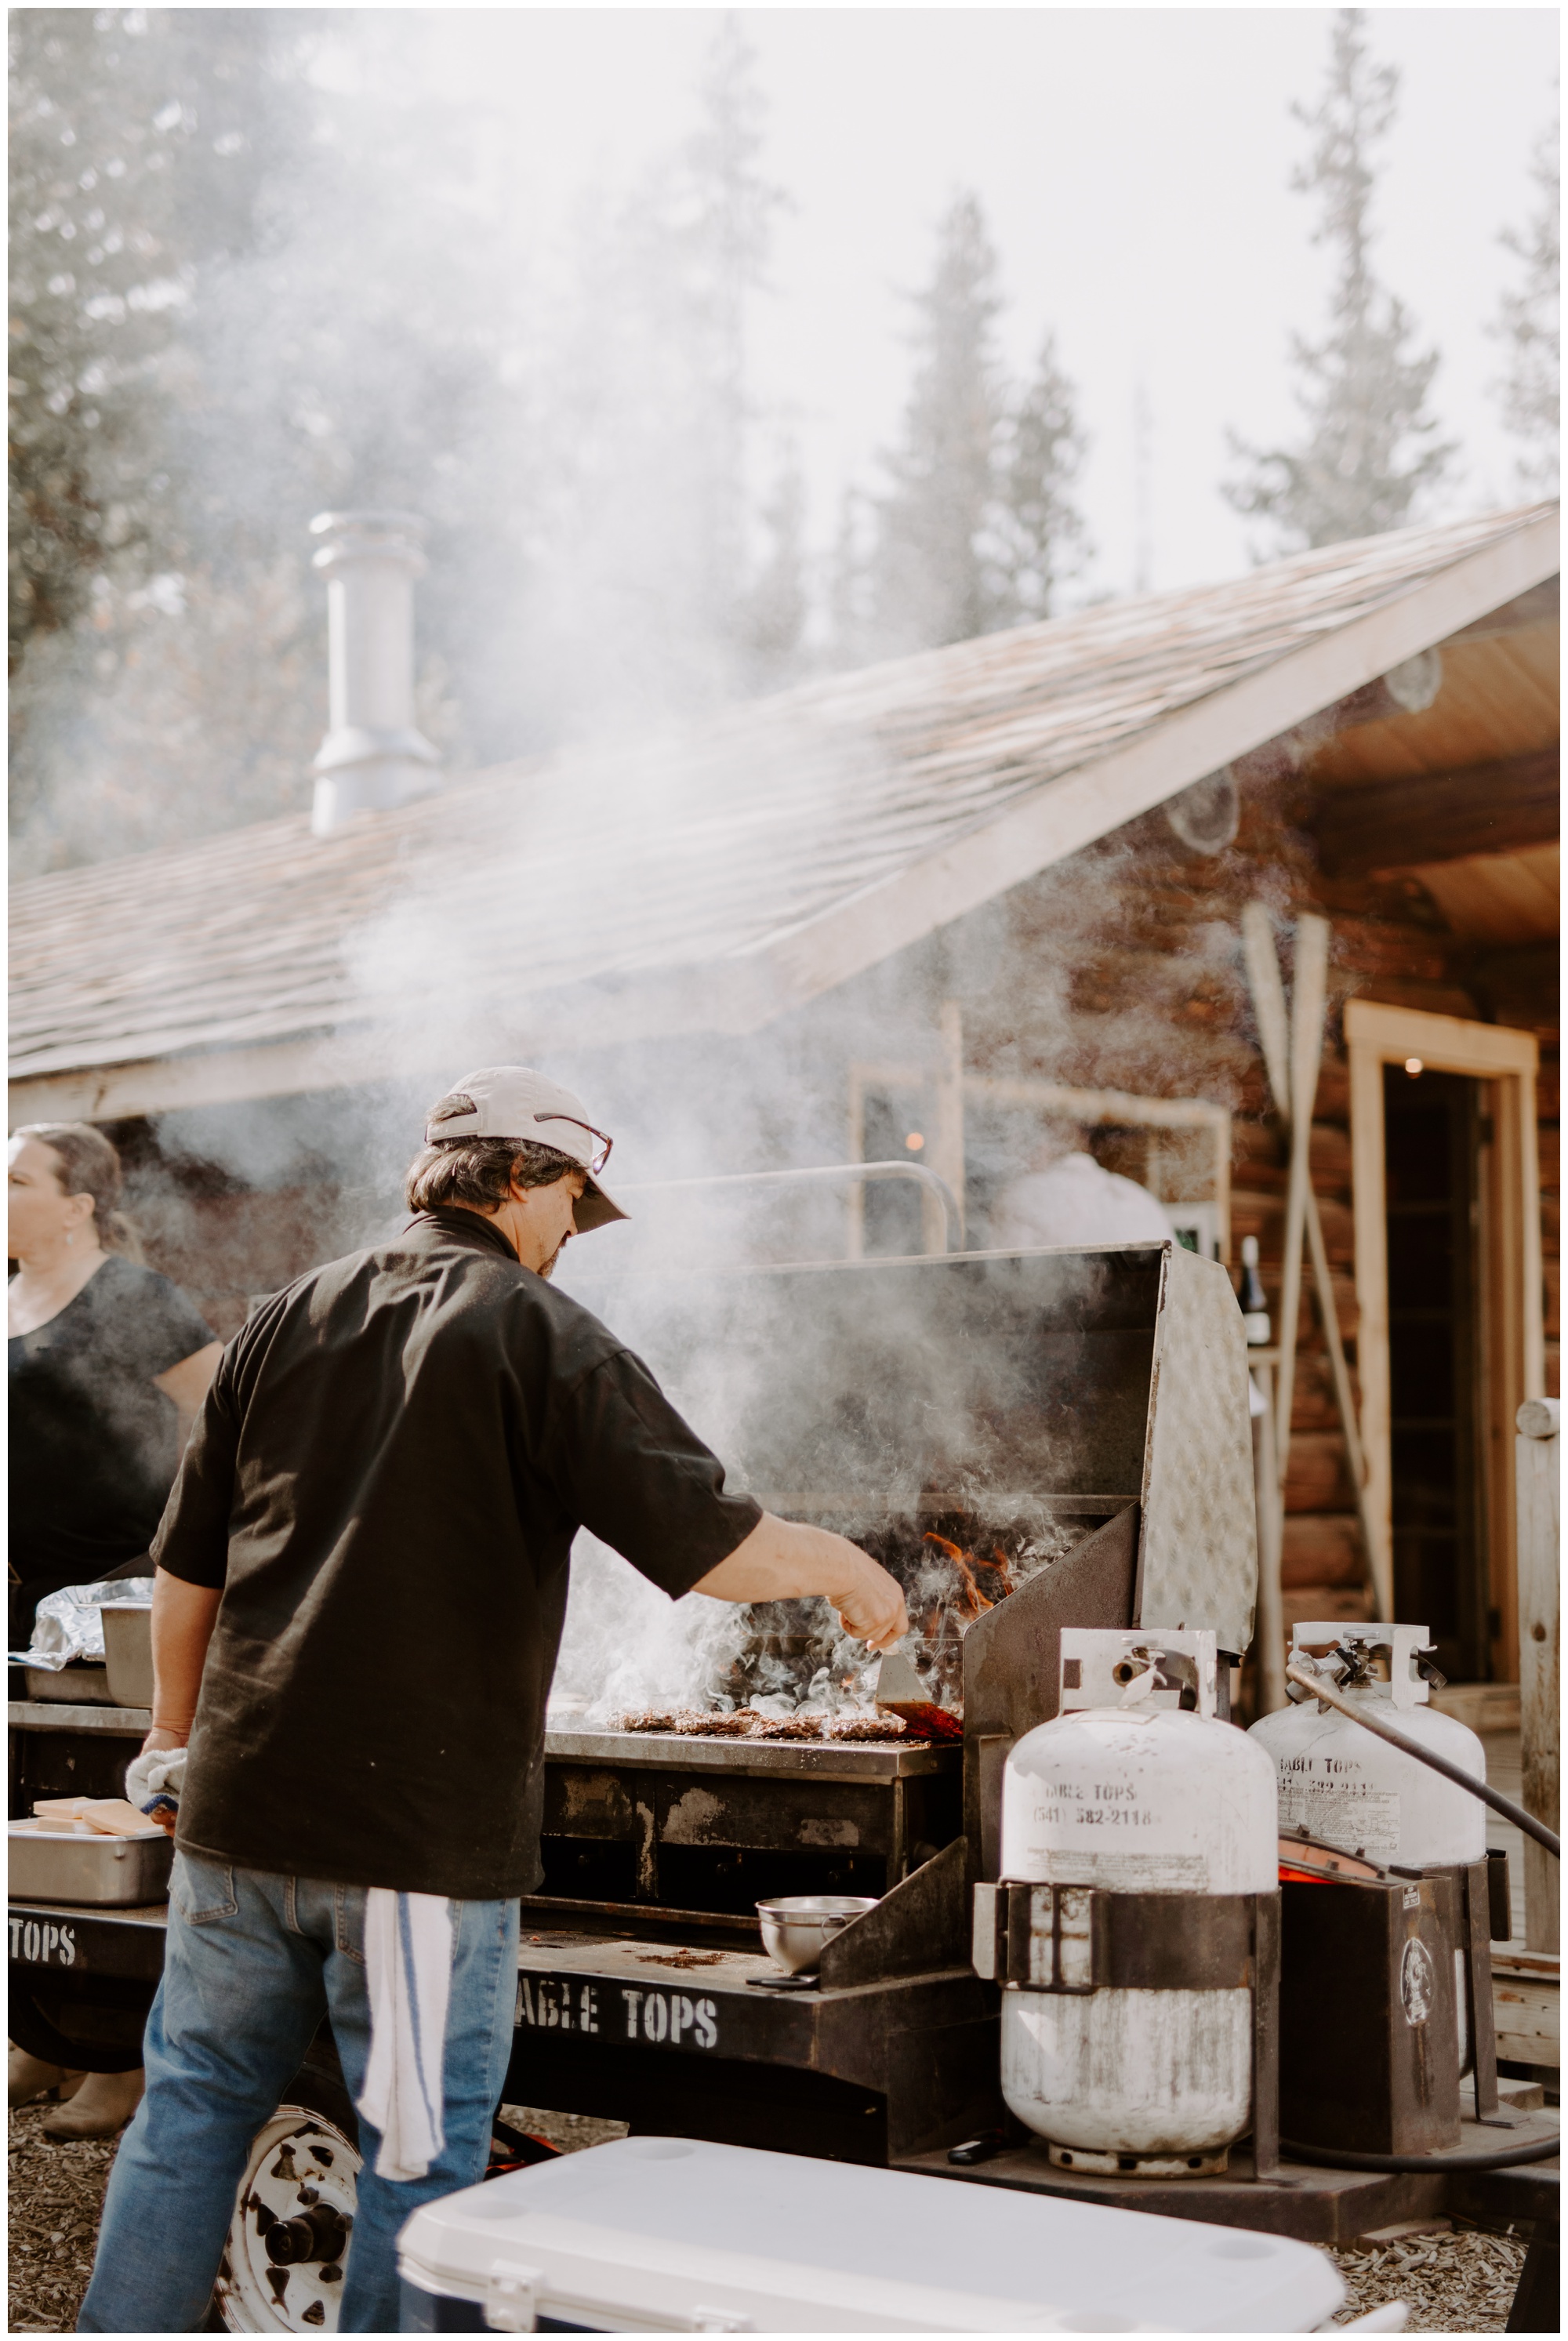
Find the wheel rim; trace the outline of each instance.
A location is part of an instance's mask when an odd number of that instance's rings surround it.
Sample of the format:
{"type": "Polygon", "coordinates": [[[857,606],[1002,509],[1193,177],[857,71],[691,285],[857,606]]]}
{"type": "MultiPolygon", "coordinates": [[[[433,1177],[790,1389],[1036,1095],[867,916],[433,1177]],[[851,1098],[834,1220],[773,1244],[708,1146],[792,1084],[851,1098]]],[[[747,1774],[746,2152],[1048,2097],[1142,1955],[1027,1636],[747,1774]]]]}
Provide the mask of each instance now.
{"type": "Polygon", "coordinates": [[[285,2105],[256,2135],[239,2188],[215,2295],[224,2328],[239,2333],[335,2332],[343,2287],[342,2263],[355,2214],[361,2158],[355,2147],[334,2124],[307,2108],[285,2105]],[[279,2264],[269,2255],[266,2238],[281,2222],[295,2223],[289,2239],[312,2253],[310,2257],[279,2264]],[[337,2237],[342,2237],[335,2256],[326,2256],[337,2237]]]}

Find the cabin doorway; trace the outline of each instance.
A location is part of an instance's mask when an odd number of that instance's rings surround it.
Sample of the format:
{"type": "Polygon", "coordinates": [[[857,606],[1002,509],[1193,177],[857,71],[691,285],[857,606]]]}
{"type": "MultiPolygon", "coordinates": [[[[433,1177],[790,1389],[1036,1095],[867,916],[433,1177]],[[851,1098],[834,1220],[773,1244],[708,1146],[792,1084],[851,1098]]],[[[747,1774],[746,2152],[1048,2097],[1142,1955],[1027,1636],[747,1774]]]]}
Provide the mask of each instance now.
{"type": "Polygon", "coordinates": [[[1384,1617],[1429,1627],[1443,1670],[1454,1681],[1518,1680],[1514,1417],[1523,1400],[1542,1394],[1543,1372],[1533,1035],[1353,1000],[1344,1012],[1350,1073],[1358,1310],[1356,1353],[1372,1521],[1379,1532],[1376,1607],[1384,1617]]]}
{"type": "Polygon", "coordinates": [[[1493,1136],[1479,1081],[1466,1075],[1383,1066],[1385,1209],[1387,1254],[1391,1511],[1396,1617],[1426,1624],[1437,1647],[1437,1664],[1452,1679],[1487,1680],[1499,1625],[1491,1594],[1485,1427],[1484,1253],[1483,1152],[1493,1136]]]}

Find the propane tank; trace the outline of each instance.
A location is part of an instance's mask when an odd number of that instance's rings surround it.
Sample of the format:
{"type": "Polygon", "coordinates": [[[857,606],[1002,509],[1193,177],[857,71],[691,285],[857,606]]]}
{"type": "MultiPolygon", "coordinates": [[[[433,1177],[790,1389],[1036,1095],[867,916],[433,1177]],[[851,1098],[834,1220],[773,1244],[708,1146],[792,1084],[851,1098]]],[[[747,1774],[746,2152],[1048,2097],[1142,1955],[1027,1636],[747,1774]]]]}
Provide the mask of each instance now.
{"type": "MultiPolygon", "coordinates": [[[[1256,1722],[1248,1735],[1265,1748],[1277,1767],[1281,1840],[1297,1835],[1340,1848],[1382,1868],[1414,1871],[1480,1862],[1486,1857],[1486,1809],[1480,1799],[1291,1683],[1287,1707],[1256,1722]]],[[[1365,1706],[1387,1718],[1404,1736],[1430,1748],[1479,1780],[1485,1781],[1485,1750],[1476,1733],[1430,1706],[1430,1686],[1443,1684],[1425,1626],[1305,1620],[1293,1628],[1290,1663],[1323,1678],[1353,1706],[1365,1706]],[[1385,1662],[1386,1678],[1373,1670],[1385,1662]]],[[[1474,2053],[1465,1952],[1456,1946],[1453,1956],[1459,2070],[1472,2071],[1474,2053]]]]}
{"type": "MultiPolygon", "coordinates": [[[[1477,1861],[1486,1858],[1485,1808],[1479,1799],[1292,1684],[1288,1707],[1255,1723],[1249,1736],[1265,1748],[1278,1771],[1281,1834],[1301,1834],[1386,1867],[1416,1868],[1477,1861]]],[[[1303,1622],[1293,1629],[1291,1662],[1324,1677],[1350,1704],[1377,1710],[1403,1733],[1483,1781],[1486,1759],[1480,1738],[1454,1718],[1431,1709],[1429,1682],[1436,1676],[1425,1627],[1336,1622],[1303,1622]],[[1385,1652],[1388,1670],[1384,1680],[1372,1671],[1385,1652]],[[1330,1655],[1314,1660],[1307,1652],[1327,1645],[1330,1655]]]]}
{"type": "Polygon", "coordinates": [[[1212,1630],[1063,1630],[1059,1718],[1024,1735],[1007,1758],[1002,1793],[1001,1884],[976,1888],[975,1967],[1003,1982],[1002,2081],[1004,2100],[1064,2167],[1178,2177],[1223,2169],[1229,2146],[1250,2128],[1260,1935],[1256,1898],[1277,1898],[1277,1818],[1273,1767],[1243,1732],[1216,1719],[1217,1649],[1212,1630]]]}

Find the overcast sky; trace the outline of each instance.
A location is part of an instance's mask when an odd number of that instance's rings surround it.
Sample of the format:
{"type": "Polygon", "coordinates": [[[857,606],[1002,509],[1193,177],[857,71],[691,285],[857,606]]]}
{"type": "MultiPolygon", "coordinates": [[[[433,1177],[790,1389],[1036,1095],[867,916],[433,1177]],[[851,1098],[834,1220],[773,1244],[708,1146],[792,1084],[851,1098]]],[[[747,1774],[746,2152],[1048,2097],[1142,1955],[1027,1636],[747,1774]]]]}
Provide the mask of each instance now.
{"type": "MultiPolygon", "coordinates": [[[[757,324],[754,385],[761,401],[792,418],[807,455],[814,539],[825,543],[844,483],[875,483],[874,453],[894,433],[909,374],[903,294],[928,274],[935,221],[956,187],[980,194],[1001,254],[1008,360],[1022,368],[1050,325],[1094,441],[1084,489],[1100,590],[1128,591],[1136,568],[1134,403],[1142,379],[1152,422],[1148,532],[1156,588],[1233,573],[1248,562],[1248,527],[1221,500],[1227,424],[1264,441],[1292,431],[1285,337],[1322,325],[1326,271],[1309,240],[1313,205],[1287,185],[1306,138],[1288,107],[1320,90],[1332,14],[1316,8],[884,9],[743,10],[770,111],[764,168],[794,199],[777,231],[774,294],[757,324]]],[[[1556,106],[1558,16],[1554,8],[1372,9],[1372,45],[1402,73],[1399,120],[1386,145],[1375,263],[1443,355],[1435,403],[1464,460],[1443,512],[1518,501],[1512,451],[1489,389],[1500,355],[1485,331],[1513,264],[1496,238],[1529,210],[1528,154],[1556,106]]],[[[402,23],[424,42],[431,85],[505,113],[523,177],[524,214],[542,244],[558,234],[576,194],[594,180],[624,182],[692,126],[694,86],[720,18],[714,10],[579,9],[411,11],[402,23]]]]}

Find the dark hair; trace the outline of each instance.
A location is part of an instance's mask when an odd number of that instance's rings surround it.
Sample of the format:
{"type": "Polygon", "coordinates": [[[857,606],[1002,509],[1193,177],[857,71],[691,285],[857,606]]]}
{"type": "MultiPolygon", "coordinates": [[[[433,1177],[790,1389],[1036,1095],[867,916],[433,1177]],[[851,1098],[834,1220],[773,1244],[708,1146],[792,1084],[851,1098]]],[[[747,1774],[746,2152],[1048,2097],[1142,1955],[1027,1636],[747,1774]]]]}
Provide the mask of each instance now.
{"type": "MultiPolygon", "coordinates": [[[[463,1205],[486,1211],[508,1200],[514,1182],[524,1188],[553,1184],[566,1173],[584,1167],[561,1151],[535,1142],[503,1137],[455,1137],[427,1141],[409,1167],[404,1186],[409,1209],[417,1212],[441,1205],[463,1205]]],[[[441,1101],[426,1116],[427,1125],[474,1111],[472,1100],[454,1094],[441,1101]]]]}
{"type": "Polygon", "coordinates": [[[96,1128],[82,1121],[23,1125],[12,1136],[35,1139],[58,1159],[57,1180],[66,1197],[85,1193],[92,1198],[97,1235],[103,1247],[140,1263],[144,1258],[140,1238],[133,1223],[119,1209],[123,1190],[122,1166],[115,1148],[96,1128]]]}

